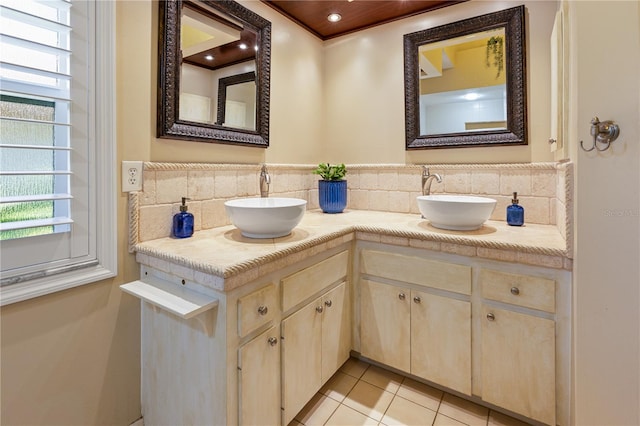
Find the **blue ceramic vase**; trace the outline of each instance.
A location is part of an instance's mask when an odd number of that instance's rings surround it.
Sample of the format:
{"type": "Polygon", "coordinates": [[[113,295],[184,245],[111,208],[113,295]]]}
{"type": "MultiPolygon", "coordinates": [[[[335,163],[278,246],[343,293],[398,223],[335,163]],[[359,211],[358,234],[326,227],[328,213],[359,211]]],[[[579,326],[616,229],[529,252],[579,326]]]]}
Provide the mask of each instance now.
{"type": "Polygon", "coordinates": [[[319,180],[319,203],[320,207],[324,213],[341,213],[346,208],[347,202],[347,180],[319,180]]]}

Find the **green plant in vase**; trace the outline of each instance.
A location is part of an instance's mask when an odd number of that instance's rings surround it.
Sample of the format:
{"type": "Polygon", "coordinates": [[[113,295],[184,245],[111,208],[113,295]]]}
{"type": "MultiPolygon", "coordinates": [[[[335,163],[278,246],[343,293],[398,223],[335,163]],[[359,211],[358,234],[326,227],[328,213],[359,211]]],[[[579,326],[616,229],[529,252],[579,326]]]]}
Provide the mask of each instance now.
{"type": "Polygon", "coordinates": [[[503,69],[504,65],[504,38],[501,36],[493,36],[488,39],[486,47],[486,67],[494,66],[498,69],[496,77],[497,79],[499,77],[503,69]]]}
{"type": "Polygon", "coordinates": [[[320,163],[313,173],[319,175],[322,179],[318,182],[319,196],[319,205],[323,212],[328,213],[342,213],[346,207],[347,201],[347,182],[344,178],[347,172],[345,164],[338,164],[320,163]]]}

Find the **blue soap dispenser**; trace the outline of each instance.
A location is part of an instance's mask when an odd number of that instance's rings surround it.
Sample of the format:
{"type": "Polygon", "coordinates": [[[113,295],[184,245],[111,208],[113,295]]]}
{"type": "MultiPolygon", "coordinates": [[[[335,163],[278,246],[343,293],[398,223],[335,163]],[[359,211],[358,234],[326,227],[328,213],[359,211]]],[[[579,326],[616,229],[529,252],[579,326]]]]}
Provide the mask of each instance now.
{"type": "Polygon", "coordinates": [[[506,212],[506,216],[508,225],[515,226],[522,226],[524,222],[524,208],[518,204],[519,202],[517,196],[517,192],[513,192],[513,197],[511,205],[507,206],[506,212]]]}
{"type": "Polygon", "coordinates": [[[180,207],[180,212],[176,213],[173,217],[173,223],[172,232],[174,237],[179,238],[187,238],[192,236],[194,229],[194,218],[193,214],[187,211],[188,207],[185,203],[188,198],[182,197],[182,204],[180,207]]]}

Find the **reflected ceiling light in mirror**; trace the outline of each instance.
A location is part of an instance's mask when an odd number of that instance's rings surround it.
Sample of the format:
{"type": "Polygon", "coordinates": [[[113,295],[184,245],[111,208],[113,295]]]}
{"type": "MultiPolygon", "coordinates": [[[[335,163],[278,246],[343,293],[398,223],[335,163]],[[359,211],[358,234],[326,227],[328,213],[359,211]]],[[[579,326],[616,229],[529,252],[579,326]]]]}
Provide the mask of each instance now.
{"type": "Polygon", "coordinates": [[[239,46],[240,49],[245,50],[249,47],[244,43],[241,43],[239,46]]]}
{"type": "Polygon", "coordinates": [[[463,99],[471,101],[476,100],[481,97],[480,96],[478,93],[474,92],[470,92],[462,96],[463,99]]]}
{"type": "Polygon", "coordinates": [[[206,55],[205,58],[208,61],[212,61],[214,60],[214,56],[210,55],[206,55]]]}
{"type": "Polygon", "coordinates": [[[332,13],[327,16],[327,20],[334,23],[339,21],[343,18],[342,17],[339,13],[332,13]]]}

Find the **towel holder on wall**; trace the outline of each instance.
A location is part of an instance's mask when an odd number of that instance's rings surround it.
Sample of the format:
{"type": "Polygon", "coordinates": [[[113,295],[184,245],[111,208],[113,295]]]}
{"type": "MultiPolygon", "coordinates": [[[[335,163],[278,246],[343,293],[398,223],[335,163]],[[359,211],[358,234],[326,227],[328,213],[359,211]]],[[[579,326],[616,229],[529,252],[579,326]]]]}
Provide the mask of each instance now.
{"type": "Polygon", "coordinates": [[[601,122],[597,116],[591,120],[591,126],[590,133],[593,137],[593,143],[591,148],[585,148],[582,141],[580,141],[580,145],[583,150],[587,152],[593,151],[595,148],[599,151],[606,151],[610,146],[611,142],[615,141],[619,134],[619,126],[612,121],[609,120],[601,122]],[[599,144],[604,145],[601,149],[599,144]]]}

